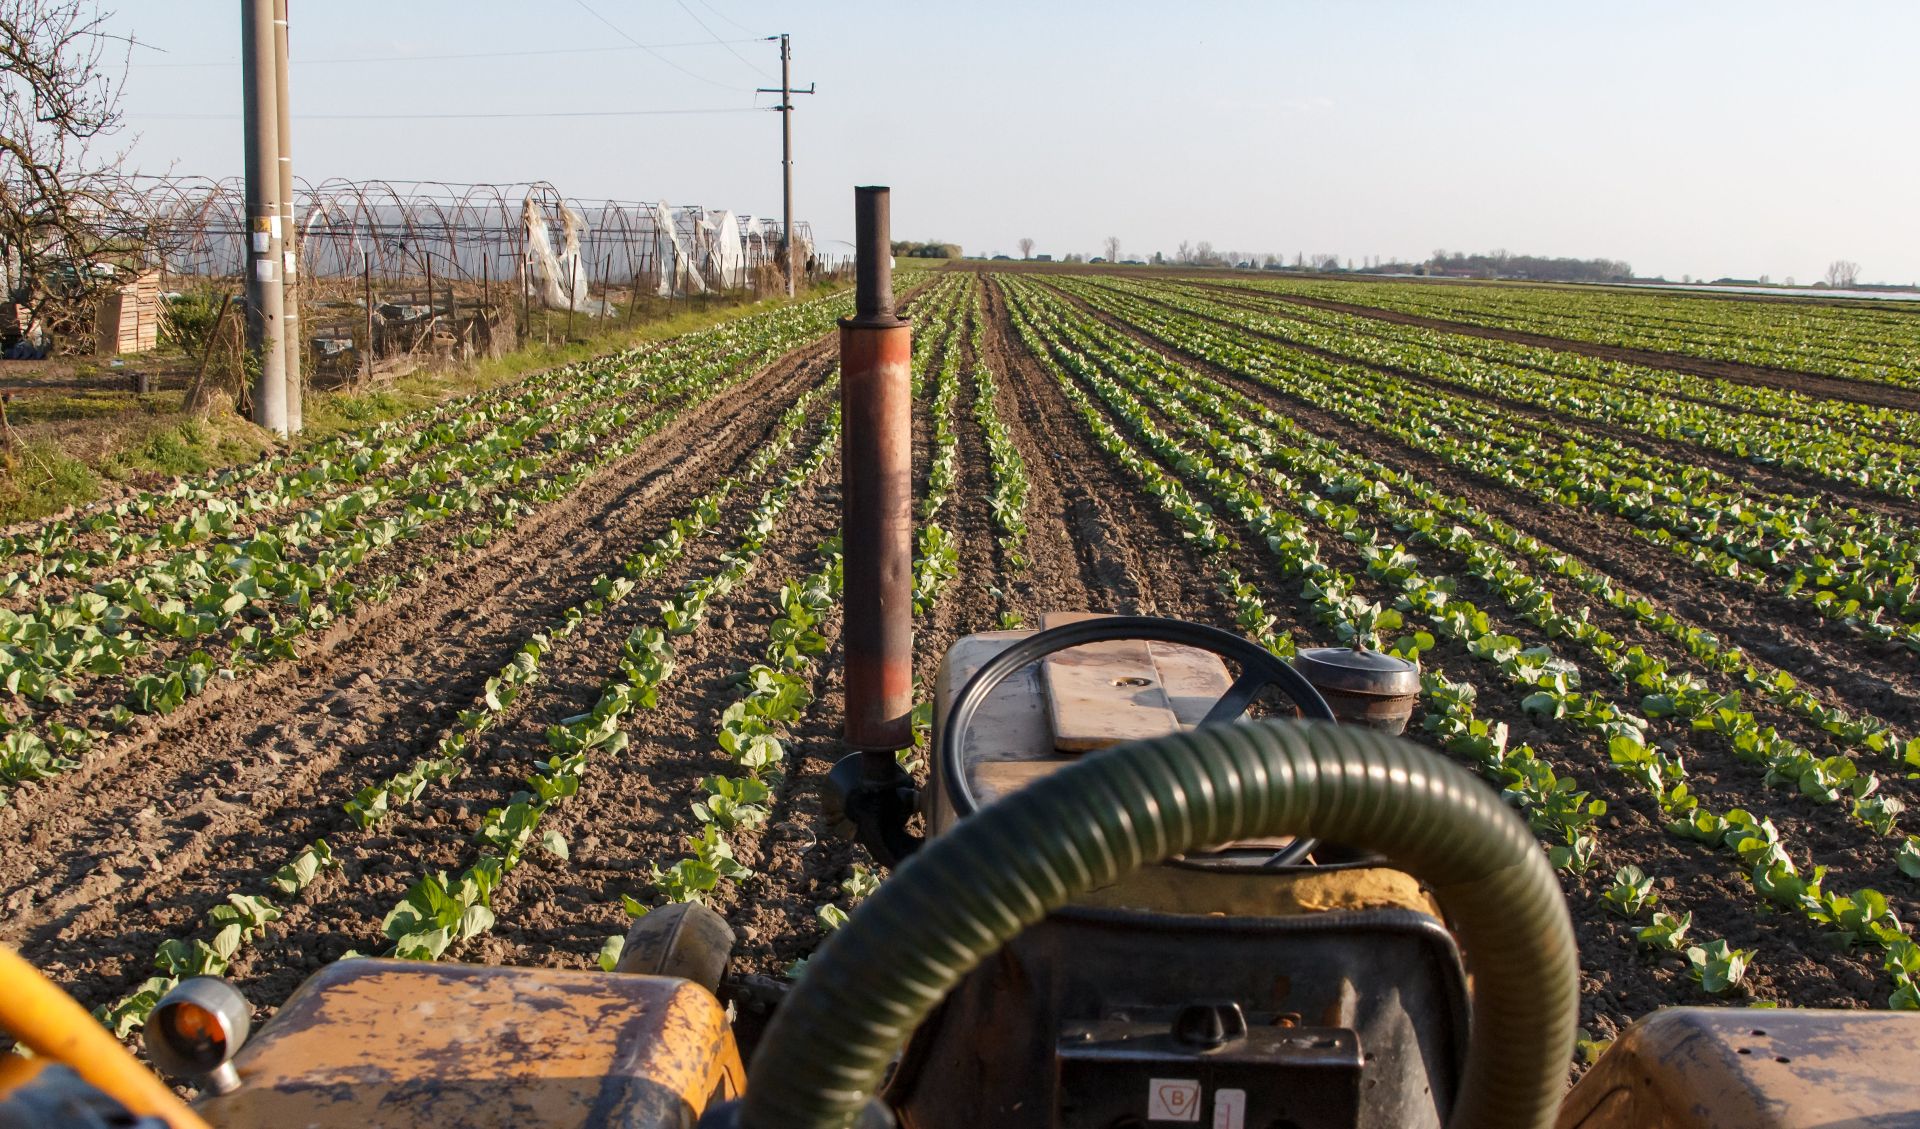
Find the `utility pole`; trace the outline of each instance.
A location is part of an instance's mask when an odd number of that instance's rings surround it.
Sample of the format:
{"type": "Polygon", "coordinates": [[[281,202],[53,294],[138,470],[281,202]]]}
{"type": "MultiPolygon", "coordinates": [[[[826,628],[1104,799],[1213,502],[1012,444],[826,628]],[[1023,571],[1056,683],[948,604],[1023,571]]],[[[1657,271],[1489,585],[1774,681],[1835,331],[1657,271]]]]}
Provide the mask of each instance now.
{"type": "Polygon", "coordinates": [[[303,430],[303,366],[301,322],[299,312],[298,281],[299,229],[294,210],[289,87],[289,0],[275,0],[274,22],[278,150],[278,181],[283,239],[284,334],[285,342],[286,421],[289,434],[297,434],[303,430]]]}
{"type": "Polygon", "coordinates": [[[241,0],[247,236],[247,345],[257,365],[253,389],[253,418],[258,425],[284,435],[288,435],[283,275],[283,227],[279,201],[279,155],[277,79],[274,73],[275,43],[274,0],[241,0]]]}
{"type": "Polygon", "coordinates": [[[815,83],[803,90],[793,88],[790,76],[790,35],[783,33],[777,37],[781,50],[781,88],[759,88],[757,92],[781,94],[781,103],[772,108],[782,114],[783,222],[781,246],[781,258],[784,266],[787,296],[795,296],[797,271],[794,259],[792,188],[792,139],[791,132],[792,94],[815,94],[815,83]]]}

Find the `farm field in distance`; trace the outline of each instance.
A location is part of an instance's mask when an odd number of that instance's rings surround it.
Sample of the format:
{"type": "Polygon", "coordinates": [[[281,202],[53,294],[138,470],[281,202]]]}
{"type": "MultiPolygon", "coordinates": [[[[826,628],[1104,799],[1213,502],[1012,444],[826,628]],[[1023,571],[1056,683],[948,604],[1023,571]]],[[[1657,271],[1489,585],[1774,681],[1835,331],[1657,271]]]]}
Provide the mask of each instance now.
{"type": "MultiPolygon", "coordinates": [[[[1913,816],[1920,765],[1920,309],[1555,287],[1330,280],[1220,272],[959,269],[899,274],[915,329],[916,661],[924,701],[943,651],[960,636],[1077,609],[1172,616],[1238,631],[1279,654],[1365,637],[1422,663],[1423,694],[1408,736],[1471,766],[1526,816],[1561,875],[1581,944],[1582,1027],[1593,1041],[1668,1003],[1920,1008],[1920,843],[1913,816]]],[[[730,920],[745,971],[790,976],[882,874],[821,821],[820,780],[841,751],[836,320],[853,308],[844,294],[762,312],[640,349],[554,370],[277,458],[103,503],[0,537],[5,728],[0,757],[0,936],[128,1037],[170,983],[221,971],[267,1015],[312,971],[349,953],[572,967],[611,966],[631,915],[672,900],[706,900],[730,920]]]]}

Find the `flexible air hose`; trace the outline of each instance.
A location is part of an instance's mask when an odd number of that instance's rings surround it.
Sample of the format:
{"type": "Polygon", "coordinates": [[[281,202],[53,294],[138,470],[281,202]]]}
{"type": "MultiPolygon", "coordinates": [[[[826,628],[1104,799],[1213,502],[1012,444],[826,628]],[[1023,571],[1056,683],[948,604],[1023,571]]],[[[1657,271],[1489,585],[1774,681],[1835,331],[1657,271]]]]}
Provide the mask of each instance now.
{"type": "Polygon", "coordinates": [[[1281,721],[1218,726],[1113,748],[1037,781],[959,823],[904,864],[811,959],[803,979],[776,1013],[752,1064],[740,1124],[747,1129],[845,1129],[879,1082],[888,1061],[920,1022],[965,974],[1051,910],[1134,869],[1196,847],[1244,838],[1298,833],[1378,851],[1431,887],[1459,933],[1472,979],[1472,1034],[1463,1083],[1448,1125],[1476,1129],[1540,1129],[1551,1124],[1565,1085],[1577,1018],[1577,959],[1571,923],[1556,879],[1530,829],[1490,788],[1450,762],[1408,742],[1363,729],[1281,721]]]}

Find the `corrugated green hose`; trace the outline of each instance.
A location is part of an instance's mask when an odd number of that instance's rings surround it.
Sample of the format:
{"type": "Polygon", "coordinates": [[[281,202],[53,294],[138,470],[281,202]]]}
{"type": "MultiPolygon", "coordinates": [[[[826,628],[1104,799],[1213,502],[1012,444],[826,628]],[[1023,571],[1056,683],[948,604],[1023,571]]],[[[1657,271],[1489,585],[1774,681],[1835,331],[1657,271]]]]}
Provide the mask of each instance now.
{"type": "Polygon", "coordinates": [[[1377,851],[1431,886],[1458,932],[1473,979],[1472,1034],[1464,1082],[1449,1125],[1477,1129],[1533,1129],[1550,1125],[1565,1087],[1577,1016],[1577,959],[1571,923],[1555,877],[1530,829],[1490,788],[1453,763],[1406,741],[1362,729],[1284,721],[1218,726],[1115,748],[1086,758],[967,818],[903,865],[809,963],[804,979],[779,1009],[752,1063],[741,1120],[745,1129],[844,1129],[878,1083],[892,1054],[966,973],[1056,906],[1139,867],[1199,846],[1252,837],[1299,834],[1377,851]]]}

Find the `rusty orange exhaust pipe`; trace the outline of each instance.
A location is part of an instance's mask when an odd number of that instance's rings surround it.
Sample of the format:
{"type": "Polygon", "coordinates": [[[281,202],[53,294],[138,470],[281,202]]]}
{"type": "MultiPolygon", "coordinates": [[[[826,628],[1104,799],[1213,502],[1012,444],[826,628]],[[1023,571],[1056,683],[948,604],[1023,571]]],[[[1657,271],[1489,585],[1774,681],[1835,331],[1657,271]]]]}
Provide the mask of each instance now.
{"type": "Polygon", "coordinates": [[[854,750],[889,754],[911,744],[911,711],[913,706],[912,607],[911,326],[894,312],[891,280],[889,189],[859,186],[856,190],[857,285],[855,314],[839,323],[841,354],[842,451],[842,517],[845,593],[845,743],[854,750]]]}
{"type": "Polygon", "coordinates": [[[911,326],[895,313],[892,296],[889,188],[857,187],[856,192],[857,285],[855,315],[840,322],[842,431],[842,544],[844,568],[844,743],[852,752],[837,763],[829,778],[825,805],[842,833],[856,836],[883,865],[892,865],[918,845],[905,828],[918,802],[912,779],[898,765],[894,753],[912,744],[913,674],[912,633],[912,563],[911,326]]]}

